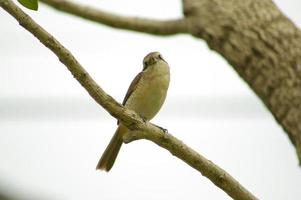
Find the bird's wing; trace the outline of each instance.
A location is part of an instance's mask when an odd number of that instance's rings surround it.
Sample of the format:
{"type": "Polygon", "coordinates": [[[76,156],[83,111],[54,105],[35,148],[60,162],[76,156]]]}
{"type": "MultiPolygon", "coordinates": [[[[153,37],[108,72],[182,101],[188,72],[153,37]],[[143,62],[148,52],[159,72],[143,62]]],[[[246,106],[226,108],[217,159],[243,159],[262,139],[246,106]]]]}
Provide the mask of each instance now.
{"type": "Polygon", "coordinates": [[[138,73],[134,79],[131,83],[126,94],[124,99],[122,105],[125,105],[127,101],[133,92],[134,91],[135,91],[142,76],[143,72],[143,71],[139,73],[138,73]]]}
{"type": "MultiPolygon", "coordinates": [[[[138,73],[134,79],[131,83],[125,96],[122,104],[123,105],[125,106],[126,103],[129,98],[133,92],[137,87],[138,86],[138,82],[139,82],[142,76],[143,72],[143,71],[139,73],[138,73]]],[[[119,124],[119,120],[118,119],[117,124],[119,124]]]]}

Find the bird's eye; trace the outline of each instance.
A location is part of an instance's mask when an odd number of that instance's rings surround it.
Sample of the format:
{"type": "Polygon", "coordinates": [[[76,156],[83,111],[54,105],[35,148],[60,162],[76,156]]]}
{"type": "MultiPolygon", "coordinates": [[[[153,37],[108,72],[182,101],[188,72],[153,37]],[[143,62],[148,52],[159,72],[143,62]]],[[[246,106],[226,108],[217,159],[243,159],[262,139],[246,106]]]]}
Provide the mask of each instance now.
{"type": "Polygon", "coordinates": [[[160,59],[163,59],[160,53],[158,56],[160,59]]]}
{"type": "Polygon", "coordinates": [[[146,60],[144,63],[144,66],[148,65],[147,64],[146,60]]]}

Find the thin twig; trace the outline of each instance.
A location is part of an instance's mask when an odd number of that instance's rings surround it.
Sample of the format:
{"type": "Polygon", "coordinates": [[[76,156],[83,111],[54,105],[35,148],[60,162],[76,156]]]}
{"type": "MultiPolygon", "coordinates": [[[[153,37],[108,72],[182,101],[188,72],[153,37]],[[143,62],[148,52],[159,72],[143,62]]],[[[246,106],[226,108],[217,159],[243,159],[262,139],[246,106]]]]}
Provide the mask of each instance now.
{"type": "Polygon", "coordinates": [[[113,27],[118,28],[141,32],[153,34],[158,35],[170,35],[182,33],[187,33],[188,28],[187,26],[188,24],[185,19],[165,20],[167,21],[161,20],[148,19],[136,17],[130,17],[122,16],[103,11],[102,10],[72,2],[63,0],[40,0],[40,1],[58,10],[86,19],[113,27]]]}
{"type": "Polygon", "coordinates": [[[146,123],[134,112],[125,108],[104,92],[84,69],[69,51],[62,45],[50,34],[35,22],[25,13],[10,0],[0,0],[0,6],[15,18],[19,23],[23,27],[30,32],[43,43],[46,47],[50,49],[69,70],[73,75],[95,100],[99,104],[106,109],[109,113],[131,129],[136,130],[132,134],[126,135],[125,142],[129,142],[138,139],[148,139],[171,152],[171,153],[185,162],[211,180],[216,185],[226,192],[230,196],[234,199],[247,200],[254,200],[257,198],[252,194],[230,175],[225,171],[213,163],[202,156],[179,140],[174,137],[170,134],[165,132],[159,128],[147,122],[146,123]]]}

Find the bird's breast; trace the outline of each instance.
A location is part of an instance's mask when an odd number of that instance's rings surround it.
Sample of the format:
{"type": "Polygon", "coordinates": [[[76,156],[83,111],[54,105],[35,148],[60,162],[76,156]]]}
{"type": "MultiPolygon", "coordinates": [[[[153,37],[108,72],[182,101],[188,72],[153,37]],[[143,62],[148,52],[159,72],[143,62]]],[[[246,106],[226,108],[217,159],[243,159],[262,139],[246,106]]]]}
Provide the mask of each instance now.
{"type": "Polygon", "coordinates": [[[150,121],[153,117],[157,114],[165,100],[169,84],[169,71],[164,73],[153,73],[145,74],[138,83],[137,88],[133,93],[126,103],[126,107],[135,111],[143,117],[150,121]]]}

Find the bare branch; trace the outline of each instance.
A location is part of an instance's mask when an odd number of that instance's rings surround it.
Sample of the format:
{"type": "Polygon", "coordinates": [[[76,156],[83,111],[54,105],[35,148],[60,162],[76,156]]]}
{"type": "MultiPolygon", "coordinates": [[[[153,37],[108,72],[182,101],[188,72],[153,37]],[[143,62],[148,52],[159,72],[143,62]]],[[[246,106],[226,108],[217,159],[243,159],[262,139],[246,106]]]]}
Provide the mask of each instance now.
{"type": "Polygon", "coordinates": [[[147,33],[158,35],[170,35],[182,33],[187,33],[188,29],[187,25],[187,21],[184,19],[166,20],[168,21],[132,17],[121,16],[90,7],[68,1],[62,0],[39,0],[42,2],[58,10],[96,22],[107,25],[111,27],[118,28],[135,31],[147,33]]]}
{"type": "Polygon", "coordinates": [[[111,115],[120,120],[129,128],[135,130],[133,135],[128,135],[125,141],[129,142],[135,139],[146,139],[150,140],[169,151],[174,155],[182,160],[200,172],[234,199],[249,200],[253,200],[257,198],[254,196],[237,181],[225,171],[213,163],[202,156],[179,140],[150,123],[146,123],[134,112],[123,107],[103,91],[68,50],[62,45],[50,34],[35,22],[25,13],[10,0],[0,0],[0,6],[14,17],[19,23],[23,27],[30,32],[43,43],[46,47],[50,49],[69,70],[73,75],[95,100],[99,104],[107,110],[111,115]]]}
{"type": "Polygon", "coordinates": [[[182,160],[193,168],[200,172],[204,176],[211,180],[215,185],[223,190],[230,196],[234,199],[244,200],[251,199],[258,199],[252,194],[228,173],[224,170],[209,160],[204,157],[194,150],[172,135],[165,132],[156,126],[152,125],[151,123],[147,123],[140,131],[134,131],[124,135],[124,142],[128,143],[135,140],[144,139],[150,140],[163,148],[167,150],[173,155],[182,160]]]}

